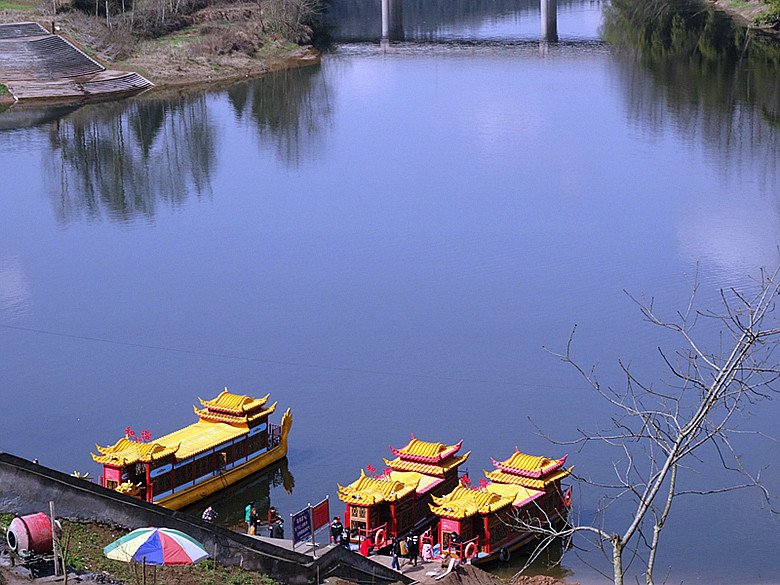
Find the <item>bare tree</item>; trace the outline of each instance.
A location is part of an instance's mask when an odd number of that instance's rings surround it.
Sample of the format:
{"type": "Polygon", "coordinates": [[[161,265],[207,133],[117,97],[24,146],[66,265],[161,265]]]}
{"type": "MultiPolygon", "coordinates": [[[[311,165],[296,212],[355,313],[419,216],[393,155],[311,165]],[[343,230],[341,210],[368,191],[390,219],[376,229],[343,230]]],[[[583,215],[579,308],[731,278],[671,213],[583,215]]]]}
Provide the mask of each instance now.
{"type": "MultiPolygon", "coordinates": [[[[598,381],[594,368],[585,369],[572,359],[573,330],[564,354],[549,352],[575,368],[594,390],[616,410],[610,429],[591,432],[579,431],[580,436],[572,441],[555,443],[584,445],[593,441],[602,442],[620,451],[619,460],[613,463],[616,480],[606,483],[582,480],[607,492],[592,523],[572,523],[560,529],[547,523],[528,523],[518,513],[513,520],[514,526],[535,532],[541,537],[535,555],[555,538],[568,538],[577,533],[594,543],[612,563],[614,584],[622,585],[625,574],[624,555],[631,551],[631,559],[642,559],[646,584],[651,585],[661,533],[676,497],[683,495],[703,495],[749,487],[758,488],[768,503],[770,495],[760,481],[760,471],[751,474],[743,465],[732,444],[736,419],[748,406],[775,394],[780,368],[773,356],[780,330],[773,312],[780,285],[777,271],[771,274],[762,271],[748,295],[733,288],[721,291],[722,308],[721,312],[699,311],[695,306],[698,280],[693,281],[689,305],[672,320],[662,319],[655,310],[653,299],[629,297],[637,304],[646,321],[676,334],[683,339],[683,348],[671,356],[659,348],[659,353],[672,375],[661,390],[640,382],[621,360],[620,367],[626,381],[626,388],[618,392],[598,381]],[[708,454],[717,458],[724,467],[740,473],[741,483],[713,489],[683,490],[678,488],[678,475],[689,462],[708,454]],[[709,352],[693,333],[701,319],[715,319],[720,330],[719,349],[709,352]],[[617,500],[630,498],[630,514],[618,533],[607,529],[607,512],[617,500]]],[[[620,521],[610,516],[610,524],[620,521]]]]}

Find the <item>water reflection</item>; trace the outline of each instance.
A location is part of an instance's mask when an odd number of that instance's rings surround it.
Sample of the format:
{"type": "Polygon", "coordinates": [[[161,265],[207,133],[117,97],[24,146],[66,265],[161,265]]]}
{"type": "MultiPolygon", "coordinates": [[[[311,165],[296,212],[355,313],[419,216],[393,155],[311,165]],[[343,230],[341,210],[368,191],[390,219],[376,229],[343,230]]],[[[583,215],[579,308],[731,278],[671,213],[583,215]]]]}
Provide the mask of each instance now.
{"type": "MultiPolygon", "coordinates": [[[[160,203],[179,208],[190,196],[212,195],[212,178],[217,166],[218,136],[232,132],[227,125],[217,125],[209,94],[196,97],[169,99],[140,99],[76,108],[12,109],[0,117],[16,128],[27,126],[43,129],[50,147],[44,153],[46,191],[50,196],[58,222],[65,223],[82,220],[94,221],[104,219],[121,222],[154,217],[160,203]]],[[[236,85],[225,93],[236,119],[254,129],[262,148],[269,147],[283,163],[295,167],[305,155],[320,151],[323,147],[320,139],[332,116],[331,98],[319,66],[277,72],[255,81],[236,85]]]]}
{"type": "Polygon", "coordinates": [[[676,127],[691,136],[702,132],[706,144],[722,152],[763,150],[762,157],[776,157],[778,153],[776,128],[780,119],[780,95],[776,73],[780,58],[780,48],[778,44],[736,24],[722,13],[688,0],[669,0],[649,2],[642,0],[616,0],[605,11],[603,35],[608,42],[630,50],[630,55],[622,53],[619,59],[630,115],[647,127],[660,132],[666,125],[665,117],[673,115],[676,127]],[[637,58],[651,77],[637,75],[636,62],[637,58]]]}
{"type": "MultiPolygon", "coordinates": [[[[359,0],[333,0],[329,5],[325,21],[325,35],[340,42],[412,41],[439,42],[459,38],[468,39],[483,38],[486,23],[493,23],[507,19],[516,22],[527,17],[538,22],[541,11],[541,40],[557,41],[557,7],[582,3],[575,0],[442,0],[435,2],[424,0],[382,0],[378,2],[363,2],[359,0]]],[[[494,40],[516,40],[503,38],[494,40]]],[[[515,35],[519,30],[514,26],[515,35]]]]}
{"type": "Polygon", "coordinates": [[[323,148],[321,141],[325,128],[331,123],[332,107],[329,88],[322,75],[320,65],[277,72],[255,81],[238,85],[228,90],[227,95],[236,118],[255,127],[263,145],[272,145],[280,159],[290,166],[297,166],[304,156],[314,154],[323,148]]]}
{"type": "Polygon", "coordinates": [[[216,130],[210,119],[206,98],[202,96],[194,99],[168,100],[138,100],[85,108],[49,124],[48,177],[52,184],[48,186],[59,222],[70,222],[84,217],[93,220],[105,217],[115,221],[125,221],[140,217],[152,218],[161,200],[173,206],[180,205],[193,191],[199,195],[210,193],[210,177],[216,162],[215,152],[216,130]]]}
{"type": "MultiPolygon", "coordinates": [[[[249,477],[182,510],[187,513],[200,517],[203,510],[209,506],[213,507],[219,515],[216,523],[226,528],[246,532],[245,515],[245,507],[250,501],[254,501],[261,518],[265,518],[268,510],[271,505],[271,489],[281,486],[287,494],[292,494],[295,484],[295,479],[288,467],[288,460],[285,458],[269,469],[249,477]]],[[[292,510],[280,510],[283,517],[292,510]]]]}

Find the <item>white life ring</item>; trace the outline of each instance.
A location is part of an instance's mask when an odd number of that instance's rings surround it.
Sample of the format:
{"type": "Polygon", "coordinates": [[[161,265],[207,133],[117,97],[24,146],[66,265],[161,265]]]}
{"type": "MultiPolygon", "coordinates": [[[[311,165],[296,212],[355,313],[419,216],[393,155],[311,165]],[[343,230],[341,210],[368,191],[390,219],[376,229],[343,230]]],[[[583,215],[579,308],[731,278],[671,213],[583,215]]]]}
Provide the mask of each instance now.
{"type": "Polygon", "coordinates": [[[477,548],[475,542],[471,542],[467,544],[464,553],[464,557],[467,559],[472,559],[476,557],[477,553],[477,548]]]}
{"type": "Polygon", "coordinates": [[[375,535],[375,543],[377,548],[383,548],[386,544],[386,534],[384,529],[380,528],[375,535]]]}

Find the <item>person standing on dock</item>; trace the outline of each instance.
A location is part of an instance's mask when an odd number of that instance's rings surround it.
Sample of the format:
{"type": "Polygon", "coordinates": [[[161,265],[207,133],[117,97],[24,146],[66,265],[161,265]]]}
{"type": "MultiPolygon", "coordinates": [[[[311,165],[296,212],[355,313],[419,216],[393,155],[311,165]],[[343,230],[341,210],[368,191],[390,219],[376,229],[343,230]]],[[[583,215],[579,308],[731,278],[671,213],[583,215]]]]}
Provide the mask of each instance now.
{"type": "MultiPolygon", "coordinates": [[[[279,516],[275,507],[271,506],[268,511],[268,524],[269,530],[272,534],[274,525],[278,519],[280,520],[279,516]]],[[[273,534],[270,535],[273,537],[273,534]]]]}
{"type": "Polygon", "coordinates": [[[273,538],[283,539],[284,537],[283,521],[278,515],[271,526],[271,531],[270,536],[273,538]]]}
{"type": "Polygon", "coordinates": [[[417,564],[417,559],[419,555],[419,536],[411,534],[407,537],[407,541],[408,557],[415,567],[417,564]]]}
{"type": "Polygon", "coordinates": [[[204,511],[202,515],[202,519],[208,523],[212,523],[217,518],[218,514],[210,505],[204,511]]]}
{"type": "Polygon", "coordinates": [[[396,536],[393,540],[391,551],[391,555],[392,559],[391,564],[391,569],[398,571],[400,570],[399,561],[399,557],[401,553],[400,543],[401,539],[396,536]]]}
{"type": "Polygon", "coordinates": [[[360,544],[359,550],[362,555],[368,557],[373,549],[374,545],[372,537],[369,535],[367,535],[360,544]]]}
{"type": "Polygon", "coordinates": [[[343,526],[340,520],[340,516],[335,516],[330,524],[331,540],[334,544],[338,544],[341,535],[343,531],[343,526]]]}
{"type": "Polygon", "coordinates": [[[255,503],[254,501],[250,501],[248,505],[245,508],[245,521],[247,525],[247,534],[251,534],[251,531],[253,524],[251,520],[251,513],[255,503]]]}

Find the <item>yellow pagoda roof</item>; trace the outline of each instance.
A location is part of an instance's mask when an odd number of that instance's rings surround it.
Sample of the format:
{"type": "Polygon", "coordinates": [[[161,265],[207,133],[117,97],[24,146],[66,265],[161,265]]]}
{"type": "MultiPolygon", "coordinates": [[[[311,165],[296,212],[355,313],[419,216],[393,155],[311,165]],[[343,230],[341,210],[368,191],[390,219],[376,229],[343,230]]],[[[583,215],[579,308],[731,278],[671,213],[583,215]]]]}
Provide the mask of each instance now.
{"type": "Polygon", "coordinates": [[[462,440],[455,445],[446,445],[442,443],[434,443],[417,440],[412,433],[410,442],[402,448],[397,450],[391,446],[390,449],[396,457],[426,463],[437,463],[456,453],[460,448],[462,444],[462,440]]]}
{"type": "Polygon", "coordinates": [[[413,461],[404,460],[399,457],[391,461],[384,459],[385,463],[395,471],[402,471],[415,472],[427,475],[439,476],[443,476],[452,469],[457,467],[468,459],[470,452],[468,452],[462,456],[454,456],[438,464],[420,463],[413,461]]]}
{"type": "Polygon", "coordinates": [[[208,422],[218,422],[230,424],[246,425],[265,416],[272,414],[276,409],[277,401],[273,405],[250,415],[244,414],[237,415],[232,413],[229,414],[217,411],[213,411],[209,409],[199,409],[193,405],[194,412],[199,416],[201,421],[208,422]]]}
{"type": "Polygon", "coordinates": [[[245,395],[238,395],[230,393],[226,388],[214,399],[209,401],[205,401],[199,398],[201,404],[208,409],[216,410],[233,414],[245,414],[263,406],[271,396],[269,394],[262,398],[255,398],[245,395]]]}
{"type": "Polygon", "coordinates": [[[459,485],[451,492],[442,497],[432,497],[433,503],[428,505],[434,514],[451,518],[460,519],[468,517],[478,513],[487,514],[495,512],[513,503],[513,498],[502,493],[470,489],[459,485]]]}
{"type": "Polygon", "coordinates": [[[443,481],[443,478],[414,472],[395,471],[391,471],[388,477],[392,480],[400,481],[407,484],[416,484],[416,489],[415,490],[417,494],[421,494],[425,493],[443,481]]]}
{"type": "Polygon", "coordinates": [[[210,401],[199,400],[208,410],[194,409],[200,418],[198,422],[159,438],[149,443],[136,442],[123,438],[114,445],[106,448],[96,446],[100,455],[92,454],[93,459],[101,464],[121,467],[138,462],[150,462],[174,454],[178,461],[197,455],[227,441],[249,433],[249,424],[275,411],[277,403],[262,410],[270,395],[259,399],[231,394],[226,390],[210,401]]]}
{"type": "Polygon", "coordinates": [[[385,501],[394,502],[414,492],[417,486],[417,482],[407,483],[389,477],[377,478],[368,477],[362,470],[360,478],[345,488],[339,485],[339,498],[346,503],[369,506],[385,501]]]}
{"type": "Polygon", "coordinates": [[[179,448],[179,444],[164,444],[157,441],[150,443],[144,443],[132,441],[126,438],[122,438],[115,445],[105,448],[95,445],[100,455],[91,454],[94,461],[100,464],[116,466],[120,467],[138,462],[149,462],[160,459],[177,452],[179,448]]]}
{"type": "Polygon", "coordinates": [[[561,469],[539,479],[534,479],[519,475],[507,473],[499,469],[489,472],[485,471],[486,477],[493,482],[507,484],[519,485],[535,489],[543,490],[548,485],[567,476],[571,473],[572,468],[566,469],[561,469]]]}
{"type": "Polygon", "coordinates": [[[505,461],[499,462],[493,459],[492,461],[497,468],[510,473],[515,473],[532,478],[539,478],[561,467],[565,463],[566,455],[562,459],[556,460],[550,459],[546,457],[526,455],[516,450],[514,454],[505,461]]]}
{"type": "Polygon", "coordinates": [[[512,505],[516,507],[521,507],[530,502],[544,495],[546,491],[542,490],[529,488],[524,486],[508,484],[490,483],[483,489],[488,492],[496,493],[509,498],[512,500],[512,505]]]}
{"type": "Polygon", "coordinates": [[[249,429],[218,423],[200,421],[162,437],[156,441],[163,444],[180,444],[176,456],[179,461],[199,454],[226,441],[248,434],[249,429]]]}

